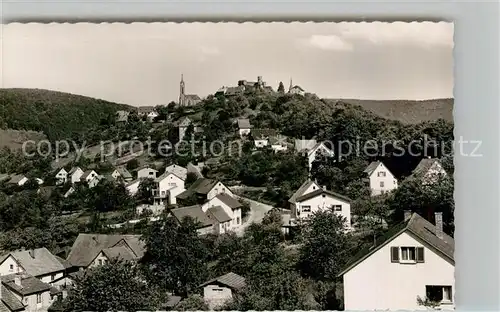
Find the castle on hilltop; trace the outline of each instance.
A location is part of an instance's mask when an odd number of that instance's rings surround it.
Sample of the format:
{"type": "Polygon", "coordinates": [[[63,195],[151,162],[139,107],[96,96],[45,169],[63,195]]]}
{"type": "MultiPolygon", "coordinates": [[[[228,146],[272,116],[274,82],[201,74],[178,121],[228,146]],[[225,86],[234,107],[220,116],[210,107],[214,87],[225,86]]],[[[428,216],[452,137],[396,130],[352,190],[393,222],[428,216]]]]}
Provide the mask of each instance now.
{"type": "Polygon", "coordinates": [[[201,103],[201,99],[198,95],[194,94],[185,94],[185,83],[183,79],[183,74],[181,74],[180,89],[179,102],[179,106],[192,106],[198,104],[200,101],[201,103]]]}

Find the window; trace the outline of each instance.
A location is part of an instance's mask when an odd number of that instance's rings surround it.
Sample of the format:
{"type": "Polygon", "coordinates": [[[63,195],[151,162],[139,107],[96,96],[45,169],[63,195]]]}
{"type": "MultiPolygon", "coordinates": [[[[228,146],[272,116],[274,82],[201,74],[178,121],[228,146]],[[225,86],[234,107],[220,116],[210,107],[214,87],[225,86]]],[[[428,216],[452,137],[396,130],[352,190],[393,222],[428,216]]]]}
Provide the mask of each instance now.
{"type": "Polygon", "coordinates": [[[240,224],[240,217],[237,217],[237,224],[240,224]]]}
{"type": "Polygon", "coordinates": [[[386,172],[382,171],[377,173],[379,174],[376,176],[381,177],[386,177],[386,172]]]}
{"type": "Polygon", "coordinates": [[[427,285],[426,288],[426,298],[433,302],[452,302],[452,287],[450,286],[441,286],[427,285]]]}
{"type": "Polygon", "coordinates": [[[224,290],[220,288],[219,288],[213,288],[213,292],[214,291],[220,292],[224,290]]]}
{"type": "Polygon", "coordinates": [[[380,187],[384,187],[384,183],[382,180],[380,183],[380,187]]]}
{"type": "Polygon", "coordinates": [[[311,212],[311,206],[303,206],[301,207],[303,212],[311,212]]]}
{"type": "Polygon", "coordinates": [[[415,247],[401,247],[401,260],[406,261],[415,261],[416,259],[416,254],[415,247]]]}
{"type": "Polygon", "coordinates": [[[424,247],[391,247],[391,262],[396,263],[424,263],[424,247]]]}
{"type": "Polygon", "coordinates": [[[149,174],[149,175],[153,175],[155,173],[150,171],[149,174]]]}
{"type": "Polygon", "coordinates": [[[37,294],[37,304],[42,302],[42,298],[41,294],[37,294]]]}
{"type": "Polygon", "coordinates": [[[325,198],[327,196],[324,194],[322,194],[322,197],[325,198]]]}
{"type": "Polygon", "coordinates": [[[99,265],[102,265],[103,264],[103,260],[101,259],[99,259],[98,262],[99,265]]]}
{"type": "Polygon", "coordinates": [[[161,195],[165,195],[165,191],[163,191],[162,190],[161,195]]]}
{"type": "Polygon", "coordinates": [[[167,184],[170,186],[174,186],[175,188],[176,184],[177,183],[171,183],[167,184]]]}
{"type": "Polygon", "coordinates": [[[14,265],[12,264],[10,264],[10,271],[13,271],[14,269],[14,265]]]}
{"type": "Polygon", "coordinates": [[[55,280],[55,276],[57,275],[53,274],[51,276],[51,281],[54,281],[55,280]]]}
{"type": "Polygon", "coordinates": [[[342,211],[342,205],[335,205],[333,206],[334,210],[335,211],[342,211]]]}

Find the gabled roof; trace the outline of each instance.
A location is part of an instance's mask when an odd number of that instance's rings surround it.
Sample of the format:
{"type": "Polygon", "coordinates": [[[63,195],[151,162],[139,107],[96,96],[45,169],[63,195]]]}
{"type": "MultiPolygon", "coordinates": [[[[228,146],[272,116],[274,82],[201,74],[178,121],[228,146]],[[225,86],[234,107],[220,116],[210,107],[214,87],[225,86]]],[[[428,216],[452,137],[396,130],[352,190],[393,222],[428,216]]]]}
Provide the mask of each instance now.
{"type": "Polygon", "coordinates": [[[183,180],[186,180],[187,174],[187,169],[181,166],[173,164],[167,167],[166,166],[165,173],[172,173],[183,180]]]}
{"type": "Polygon", "coordinates": [[[301,152],[305,150],[308,151],[312,149],[317,143],[318,142],[314,139],[306,140],[301,140],[297,139],[296,141],[295,139],[295,149],[297,152],[301,152]]]}
{"type": "Polygon", "coordinates": [[[182,207],[170,210],[172,214],[180,223],[185,217],[189,217],[188,216],[192,218],[196,221],[200,223],[202,228],[205,227],[211,226],[213,225],[213,221],[208,218],[208,217],[199,205],[194,205],[192,206],[182,207]]]}
{"type": "Polygon", "coordinates": [[[224,275],[210,280],[199,286],[202,287],[212,284],[221,284],[230,288],[234,290],[240,290],[246,286],[245,278],[239,275],[232,272],[230,272],[224,275]]]}
{"type": "Polygon", "coordinates": [[[124,179],[128,179],[133,178],[132,175],[126,168],[122,167],[119,167],[115,169],[119,172],[119,173],[124,179]]]}
{"type": "Polygon", "coordinates": [[[61,169],[57,171],[56,175],[62,172],[67,174],[68,172],[63,168],[61,168],[61,169]]]}
{"type": "Polygon", "coordinates": [[[73,266],[82,267],[87,267],[102,250],[113,247],[123,241],[129,246],[137,258],[142,258],[145,251],[145,246],[144,242],[140,240],[140,235],[116,235],[94,234],[79,234],[72,247],[67,259],[73,266]]]}
{"type": "Polygon", "coordinates": [[[238,119],[237,121],[239,129],[250,129],[251,127],[249,120],[250,119],[238,119]]]}
{"type": "Polygon", "coordinates": [[[207,213],[209,213],[214,217],[217,222],[222,223],[227,222],[232,220],[232,218],[228,215],[227,214],[221,206],[217,206],[213,207],[210,207],[207,211],[207,213]]]}
{"type": "Polygon", "coordinates": [[[310,154],[315,153],[318,149],[322,147],[327,150],[328,153],[333,154],[333,151],[322,142],[317,142],[312,148],[308,150],[308,154],[310,154]]]}
{"type": "Polygon", "coordinates": [[[11,252],[4,257],[3,256],[2,262],[10,255],[15,259],[26,272],[31,275],[36,277],[65,270],[64,265],[57,259],[58,258],[45,248],[37,248],[39,249],[17,251],[11,252]],[[32,257],[30,253],[32,253],[34,257],[32,257]]]}
{"type": "Polygon", "coordinates": [[[18,273],[14,274],[4,275],[0,277],[3,284],[8,288],[14,292],[24,296],[36,293],[44,292],[50,290],[50,285],[44,283],[37,278],[25,273],[18,273]],[[15,277],[19,277],[21,280],[21,287],[15,283],[15,277]]]}
{"type": "Polygon", "coordinates": [[[188,173],[193,173],[199,178],[203,178],[203,176],[200,170],[196,166],[191,163],[188,163],[187,168],[186,166],[187,172],[188,173]]]}
{"type": "MultiPolygon", "coordinates": [[[[11,311],[24,311],[24,305],[11,291],[11,290],[1,283],[1,301],[8,309],[6,311],[10,312],[11,311]]],[[[4,310],[0,310],[1,311],[3,312],[4,310]]]]}
{"type": "Polygon", "coordinates": [[[73,167],[69,172],[68,174],[71,175],[77,171],[79,169],[83,171],[80,167],[73,167]]]}
{"type": "Polygon", "coordinates": [[[11,176],[9,181],[7,182],[10,183],[17,184],[22,180],[27,177],[23,176],[25,175],[20,174],[16,174],[16,175],[11,176]]]}
{"type": "Polygon", "coordinates": [[[87,180],[86,179],[92,172],[96,172],[93,170],[87,170],[87,172],[86,170],[80,178],[81,181],[87,180]]]}
{"type": "Polygon", "coordinates": [[[139,179],[131,181],[124,186],[127,187],[128,187],[136,183],[140,183],[140,180],[139,179]]]}
{"type": "Polygon", "coordinates": [[[133,252],[128,246],[124,245],[120,245],[115,247],[107,248],[102,250],[103,254],[109,259],[117,259],[125,261],[131,261],[137,259],[137,258],[133,252]]]}
{"type": "Polygon", "coordinates": [[[225,193],[221,193],[215,196],[215,198],[217,198],[232,209],[236,209],[242,207],[243,205],[237,200],[231,196],[225,193]]]}
{"type": "Polygon", "coordinates": [[[263,139],[268,139],[277,135],[277,131],[274,129],[252,129],[251,132],[252,137],[256,140],[263,139]]]}
{"type": "Polygon", "coordinates": [[[383,235],[377,238],[375,245],[371,244],[361,250],[355,255],[338,275],[339,277],[343,275],[387,244],[402,233],[407,232],[426,243],[433,249],[454,264],[454,248],[455,244],[453,238],[445,233],[443,233],[443,240],[436,235],[436,226],[431,223],[416,213],[413,213],[411,217],[406,221],[401,222],[390,229],[383,235]]]}
{"type": "Polygon", "coordinates": [[[176,122],[175,123],[176,126],[181,127],[185,127],[189,126],[192,122],[192,121],[189,117],[185,116],[183,117],[182,117],[176,122]]]}
{"type": "Polygon", "coordinates": [[[323,190],[325,189],[321,188],[317,190],[306,194],[296,198],[296,202],[301,202],[315,197],[323,194],[332,196],[333,197],[346,202],[346,203],[350,203],[351,201],[352,200],[347,197],[342,195],[328,190],[323,190]]]}
{"type": "Polygon", "coordinates": [[[367,174],[368,176],[372,176],[371,175],[375,170],[381,162],[379,161],[373,161],[375,162],[371,162],[368,166],[363,172],[367,174]]]}
{"type": "Polygon", "coordinates": [[[302,196],[307,189],[311,186],[315,184],[319,190],[320,189],[322,188],[314,181],[310,179],[308,179],[301,185],[297,191],[293,194],[289,200],[289,203],[295,203],[297,199],[298,198],[302,196]]]}
{"type": "Polygon", "coordinates": [[[138,114],[147,114],[153,111],[154,111],[154,107],[152,106],[139,106],[141,107],[137,107],[137,110],[138,114]]]}
{"type": "Polygon", "coordinates": [[[294,86],[290,89],[299,89],[300,91],[304,91],[304,89],[297,85],[294,86]]]}
{"type": "Polygon", "coordinates": [[[421,176],[426,174],[429,170],[436,162],[439,163],[439,160],[436,158],[425,158],[421,160],[415,169],[414,169],[412,174],[416,176],[421,176]]]}
{"type": "Polygon", "coordinates": [[[188,94],[184,96],[187,99],[195,100],[196,101],[200,101],[201,99],[198,95],[194,94],[188,94]]]}
{"type": "Polygon", "coordinates": [[[201,179],[196,180],[187,190],[177,195],[177,198],[183,199],[187,198],[193,194],[198,194],[205,195],[209,193],[210,191],[218,182],[217,180],[208,179],[204,178],[199,178],[201,179]]]}

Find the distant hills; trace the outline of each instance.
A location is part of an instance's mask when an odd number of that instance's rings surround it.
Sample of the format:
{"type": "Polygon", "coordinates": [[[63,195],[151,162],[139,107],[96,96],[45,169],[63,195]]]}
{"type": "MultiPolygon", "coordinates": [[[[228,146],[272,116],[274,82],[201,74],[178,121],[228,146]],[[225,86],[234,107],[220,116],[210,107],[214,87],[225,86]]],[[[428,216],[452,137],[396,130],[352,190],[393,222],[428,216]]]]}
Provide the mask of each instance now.
{"type": "Polygon", "coordinates": [[[330,99],[324,100],[330,103],[335,103],[342,102],[360,106],[364,109],[384,118],[392,120],[396,120],[406,124],[414,124],[426,121],[436,120],[440,118],[453,123],[453,109],[454,99],[450,98],[445,99],[437,99],[417,101],[415,100],[369,100],[347,99],[330,99]]]}
{"type": "Polygon", "coordinates": [[[2,131],[0,145],[11,145],[7,142],[17,142],[28,137],[35,136],[39,139],[41,133],[51,140],[67,138],[78,133],[82,133],[100,123],[101,120],[115,114],[117,110],[131,110],[132,106],[107,101],[84,96],[61,92],[39,89],[19,89],[0,89],[0,129],[12,129],[21,131],[2,131]],[[29,131],[39,132],[35,134],[29,131]]]}

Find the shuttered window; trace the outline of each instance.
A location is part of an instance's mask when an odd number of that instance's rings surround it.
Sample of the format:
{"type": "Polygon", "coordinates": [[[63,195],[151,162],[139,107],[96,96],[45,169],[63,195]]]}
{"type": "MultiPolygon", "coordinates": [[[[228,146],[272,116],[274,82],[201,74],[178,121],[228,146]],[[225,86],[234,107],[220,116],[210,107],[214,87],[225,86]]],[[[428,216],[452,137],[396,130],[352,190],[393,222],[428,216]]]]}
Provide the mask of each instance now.
{"type": "Polygon", "coordinates": [[[399,262],[399,247],[391,247],[391,262],[395,263],[398,262],[399,262]]]}
{"type": "Polygon", "coordinates": [[[419,263],[423,263],[424,261],[424,248],[422,247],[417,247],[416,252],[417,258],[416,256],[416,261],[419,263]]]}

